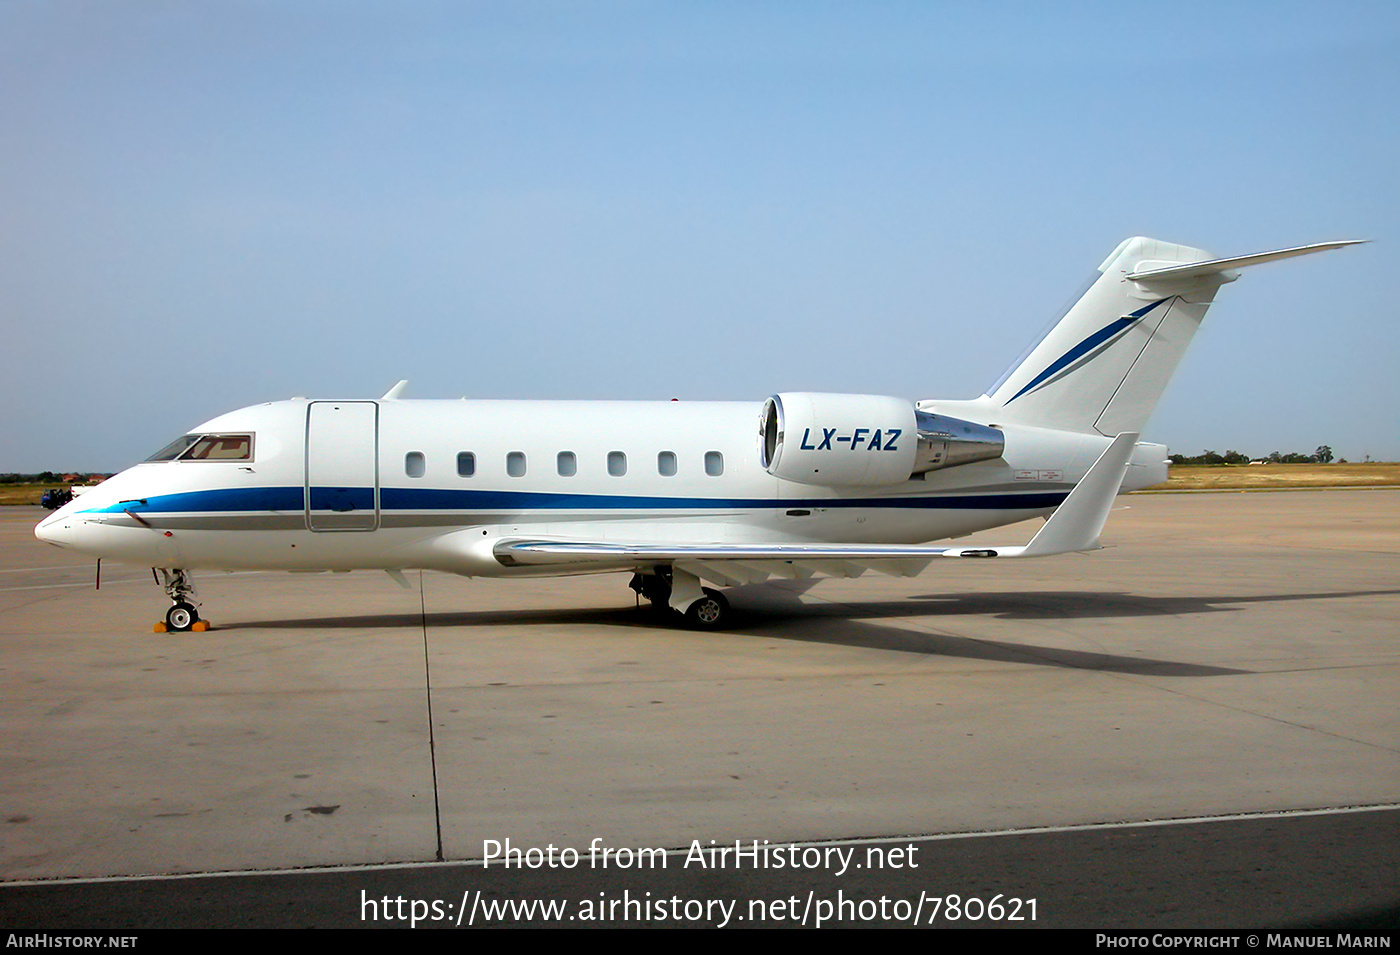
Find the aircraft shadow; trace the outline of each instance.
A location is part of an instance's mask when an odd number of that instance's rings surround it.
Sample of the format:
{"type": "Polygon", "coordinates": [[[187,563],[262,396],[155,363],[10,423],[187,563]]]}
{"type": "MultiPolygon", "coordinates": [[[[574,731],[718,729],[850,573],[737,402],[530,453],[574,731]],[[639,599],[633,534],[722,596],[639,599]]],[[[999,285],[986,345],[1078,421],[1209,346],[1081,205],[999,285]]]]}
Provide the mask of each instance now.
{"type": "MultiPolygon", "coordinates": [[[[879,619],[985,617],[1015,620],[1059,620],[1172,616],[1240,611],[1246,604],[1392,595],[1400,590],[1372,590],[1294,594],[1167,597],[1096,591],[950,594],[928,594],[892,601],[803,604],[798,600],[805,585],[763,584],[734,588],[734,624],[725,632],[804,642],[941,656],[989,662],[1025,663],[1149,676],[1184,677],[1235,675],[1256,671],[999,640],[985,640],[881,625],[879,619]]],[[[671,618],[645,607],[533,609],[356,615],[304,619],[248,621],[219,626],[220,630],[265,629],[419,629],[533,626],[598,625],[654,630],[659,634],[675,629],[671,618]]]]}
{"type": "MultiPolygon", "coordinates": [[[[988,617],[1012,620],[1060,620],[1170,616],[1243,611],[1242,604],[1391,595],[1400,594],[1400,589],[1233,596],[1162,597],[1115,592],[1015,592],[917,595],[892,601],[855,601],[821,605],[801,604],[793,592],[786,608],[769,610],[770,625],[758,628],[741,626],[732,629],[799,640],[1004,662],[1024,662],[1138,675],[1189,677],[1245,674],[1257,671],[996,640],[986,640],[881,627],[869,619],[988,617]],[[843,626],[832,630],[788,627],[798,615],[843,621],[843,626]],[[868,632],[878,629],[878,638],[868,632]]],[[[783,589],[782,585],[760,585],[771,591],[783,589]]]]}
{"type": "MultiPolygon", "coordinates": [[[[1362,597],[1400,595],[1400,589],[1242,595],[1188,596],[1183,597],[1151,596],[1119,592],[1038,592],[979,594],[931,594],[910,596],[909,601],[937,601],[942,605],[932,612],[965,615],[992,615],[1004,619],[1036,620],[1117,617],[1177,616],[1202,613],[1236,612],[1243,609],[1240,605],[1362,597]]],[[[901,608],[905,601],[895,601],[886,605],[892,608],[901,608]]],[[[918,614],[929,614],[928,604],[923,602],[918,614]]]]}
{"type": "MultiPolygon", "coordinates": [[[[802,612],[784,612],[777,609],[734,609],[734,625],[725,629],[728,634],[992,662],[1018,663],[1158,676],[1208,676],[1241,674],[1249,671],[1005,641],[989,641],[923,631],[911,631],[849,617],[869,615],[870,604],[816,608],[800,604],[802,612]]],[[[675,621],[648,608],[627,608],[457,612],[348,616],[296,620],[250,621],[218,626],[218,630],[269,629],[299,630],[401,628],[406,630],[519,626],[566,626],[599,625],[655,631],[658,637],[681,629],[675,621]]],[[[926,612],[889,613],[886,618],[926,616],[926,612]]]]}

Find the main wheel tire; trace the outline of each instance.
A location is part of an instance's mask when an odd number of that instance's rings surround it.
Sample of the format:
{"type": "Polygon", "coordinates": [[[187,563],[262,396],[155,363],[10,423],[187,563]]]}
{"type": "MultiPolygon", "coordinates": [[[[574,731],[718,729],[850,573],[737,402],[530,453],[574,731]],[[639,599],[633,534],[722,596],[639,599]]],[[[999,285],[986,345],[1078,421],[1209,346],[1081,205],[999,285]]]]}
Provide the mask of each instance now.
{"type": "Polygon", "coordinates": [[[688,625],[697,630],[717,630],[727,625],[730,614],[729,606],[727,600],[720,592],[705,588],[702,597],[691,605],[684,614],[688,625]]]}
{"type": "Polygon", "coordinates": [[[199,619],[197,611],[191,604],[184,602],[178,602],[166,613],[166,622],[169,632],[188,632],[199,619]]]}

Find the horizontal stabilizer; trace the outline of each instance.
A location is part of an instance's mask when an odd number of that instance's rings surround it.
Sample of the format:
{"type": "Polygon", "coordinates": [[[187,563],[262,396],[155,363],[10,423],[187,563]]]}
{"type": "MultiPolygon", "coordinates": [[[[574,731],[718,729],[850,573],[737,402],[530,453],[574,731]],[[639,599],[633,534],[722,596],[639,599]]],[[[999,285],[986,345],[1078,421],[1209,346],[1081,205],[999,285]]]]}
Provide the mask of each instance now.
{"type": "MultiPolygon", "coordinates": [[[[1126,274],[1127,279],[1140,282],[1157,282],[1167,280],[1180,280],[1221,273],[1231,270],[1298,256],[1345,247],[1366,242],[1368,240],[1341,240],[1332,242],[1318,243],[1273,251],[1186,264],[1142,269],[1126,274]]],[[[1155,263],[1146,262],[1142,264],[1151,265],[1155,263]]]]}

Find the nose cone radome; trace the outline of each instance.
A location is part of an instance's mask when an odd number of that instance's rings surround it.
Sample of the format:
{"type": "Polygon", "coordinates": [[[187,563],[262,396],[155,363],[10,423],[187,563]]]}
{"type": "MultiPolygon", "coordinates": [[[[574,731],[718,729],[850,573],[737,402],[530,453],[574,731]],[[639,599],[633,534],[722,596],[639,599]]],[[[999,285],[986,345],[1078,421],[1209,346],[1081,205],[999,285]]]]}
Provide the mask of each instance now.
{"type": "Polygon", "coordinates": [[[80,498],[76,498],[63,505],[39,523],[34,532],[37,539],[61,547],[73,547],[78,543],[77,536],[81,528],[86,524],[86,520],[79,512],[92,506],[92,500],[82,502],[80,498]]]}
{"type": "Polygon", "coordinates": [[[39,523],[35,528],[34,532],[37,539],[60,547],[67,546],[71,543],[72,529],[72,517],[66,505],[39,523]]]}

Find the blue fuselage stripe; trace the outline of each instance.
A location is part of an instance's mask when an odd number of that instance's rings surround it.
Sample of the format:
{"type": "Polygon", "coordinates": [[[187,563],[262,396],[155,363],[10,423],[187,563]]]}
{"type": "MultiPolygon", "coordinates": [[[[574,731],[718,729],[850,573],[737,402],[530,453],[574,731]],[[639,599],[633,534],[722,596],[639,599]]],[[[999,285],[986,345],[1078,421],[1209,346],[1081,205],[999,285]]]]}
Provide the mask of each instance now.
{"type": "MultiPolygon", "coordinates": [[[[779,509],[802,508],[870,508],[1026,510],[1050,509],[1062,503],[1068,492],[1040,491],[859,498],[717,498],[580,494],[545,492],[385,487],[379,491],[381,512],[429,511],[444,512],[557,511],[598,510],[610,511],[779,509]]],[[[305,490],[302,486],[206,490],[154,496],[97,509],[97,513],[202,513],[301,512],[305,510],[305,490]]],[[[373,487],[346,488],[315,487],[310,490],[313,510],[374,510],[373,487]]]]}
{"type": "MultiPolygon", "coordinates": [[[[303,486],[284,487],[224,488],[150,496],[146,498],[121,502],[94,510],[98,513],[119,513],[130,511],[138,513],[243,512],[300,512],[305,510],[305,496],[303,486]]],[[[373,507],[373,489],[369,488],[369,505],[373,507]]]]}
{"type": "Polygon", "coordinates": [[[1148,313],[1169,299],[1162,299],[1118,319],[1081,341],[1044,370],[1007,401],[1007,405],[1014,401],[1081,357],[1145,317],[1148,313]]]}

